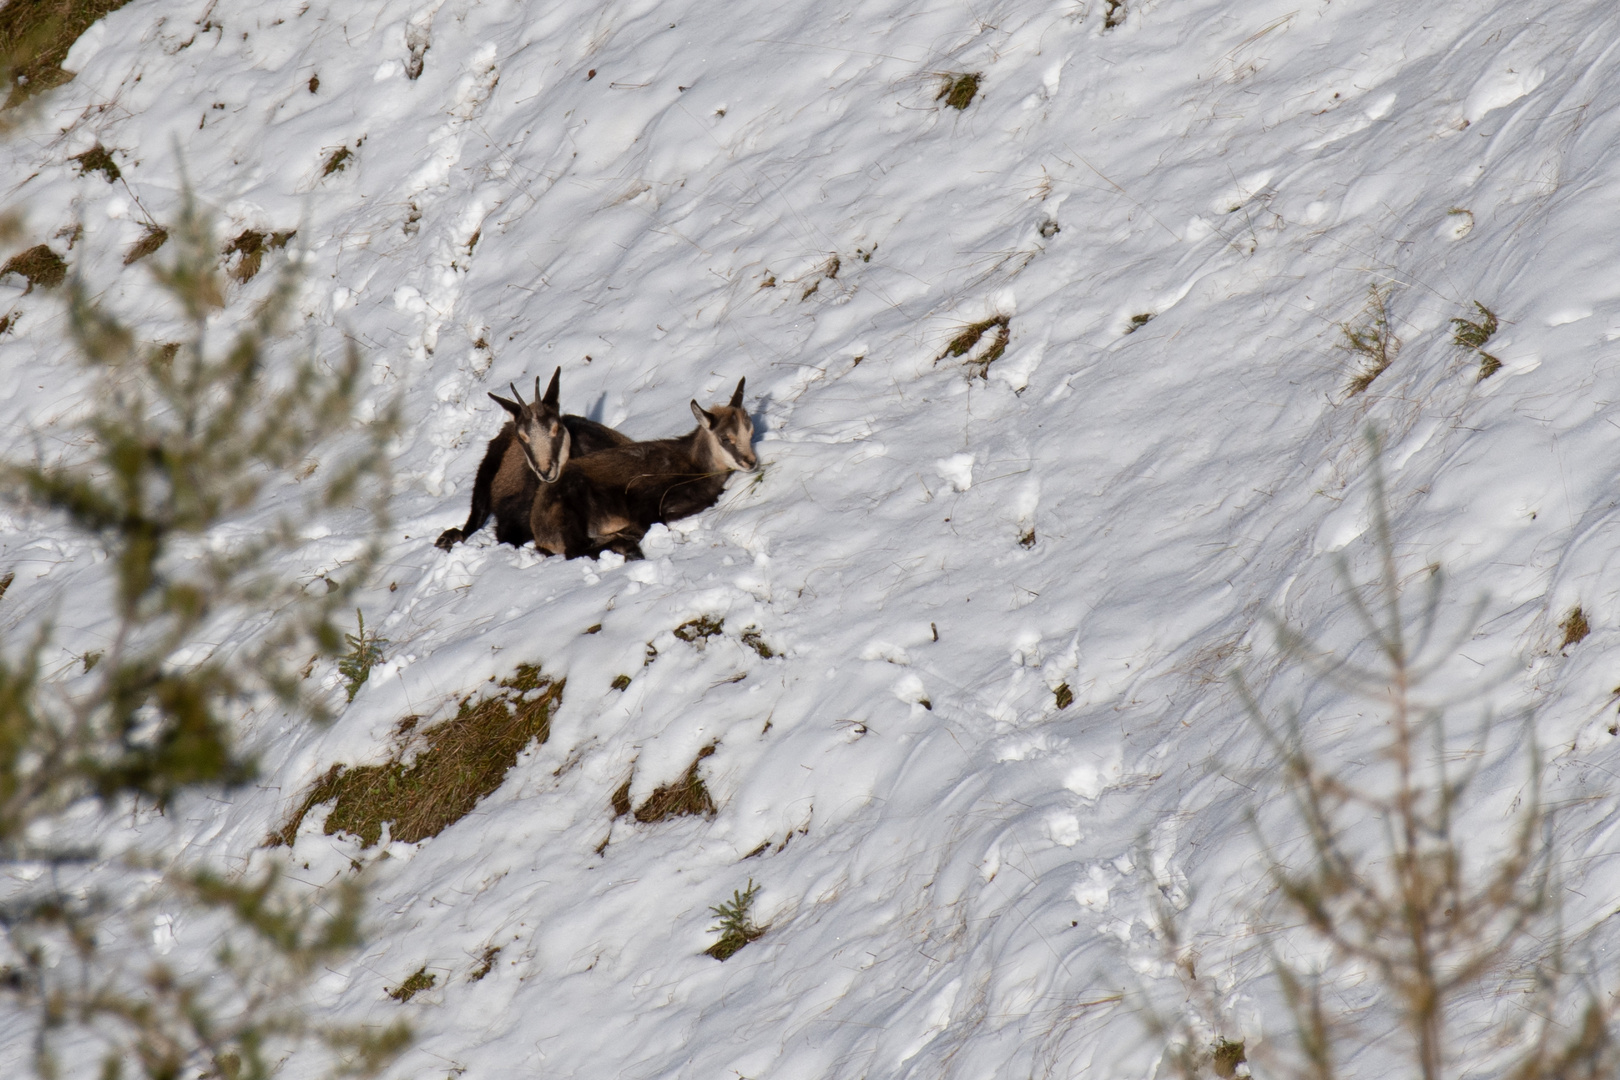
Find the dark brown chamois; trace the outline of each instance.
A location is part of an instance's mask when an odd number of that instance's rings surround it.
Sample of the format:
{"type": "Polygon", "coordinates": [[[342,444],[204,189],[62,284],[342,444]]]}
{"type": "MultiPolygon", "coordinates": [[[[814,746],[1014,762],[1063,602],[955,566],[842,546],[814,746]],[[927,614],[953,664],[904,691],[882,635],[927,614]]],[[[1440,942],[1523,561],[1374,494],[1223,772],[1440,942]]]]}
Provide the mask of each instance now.
{"type": "Polygon", "coordinates": [[[758,461],[752,448],[753,422],[742,406],[745,380],[740,380],[729,404],[710,411],[690,402],[698,427],[685,436],[632,443],[571,458],[556,483],[539,487],[534,498],[530,526],[537,548],[547,553],[572,557],[593,556],[610,549],[630,558],[642,558],[639,542],[651,524],[671,521],[700,512],[716,503],[731,471],[754,471],[758,461]]]}
{"type": "Polygon", "coordinates": [[[525,404],[512,384],[513,401],[490,392],[489,396],[513,415],[490,443],[476,474],[469,516],[461,529],[448,529],[436,540],[436,547],[446,550],[480,530],[493,510],[497,541],[518,546],[530,541],[530,510],[540,481],[555,482],[570,456],[630,444],[633,440],[610,428],[580,416],[559,414],[560,366],[542,398],[537,375],[534,402],[525,404]]]}

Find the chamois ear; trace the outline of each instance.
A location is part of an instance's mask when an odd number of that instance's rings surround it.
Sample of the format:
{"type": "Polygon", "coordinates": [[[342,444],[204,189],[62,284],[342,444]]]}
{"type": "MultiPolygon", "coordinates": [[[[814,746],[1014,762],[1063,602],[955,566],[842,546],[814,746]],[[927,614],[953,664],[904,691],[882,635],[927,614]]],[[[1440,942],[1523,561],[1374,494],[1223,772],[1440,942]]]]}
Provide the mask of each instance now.
{"type": "Polygon", "coordinates": [[[489,392],[488,396],[498,403],[516,418],[521,418],[523,413],[523,406],[515,402],[501,397],[493,392],[489,392]]]}
{"type": "Polygon", "coordinates": [[[715,418],[712,414],[703,409],[694,399],[689,403],[694,416],[701,427],[705,429],[712,429],[715,418]]]}
{"type": "Polygon", "coordinates": [[[742,377],[739,381],[732,397],[729,403],[729,407],[734,408],[741,408],[743,403],[743,396],[746,377],[742,377]]]}
{"type": "MultiPolygon", "coordinates": [[[[543,399],[543,403],[553,408],[557,408],[559,403],[560,387],[560,365],[555,371],[543,399]]],[[[539,400],[539,377],[536,375],[536,396],[539,400]]]]}

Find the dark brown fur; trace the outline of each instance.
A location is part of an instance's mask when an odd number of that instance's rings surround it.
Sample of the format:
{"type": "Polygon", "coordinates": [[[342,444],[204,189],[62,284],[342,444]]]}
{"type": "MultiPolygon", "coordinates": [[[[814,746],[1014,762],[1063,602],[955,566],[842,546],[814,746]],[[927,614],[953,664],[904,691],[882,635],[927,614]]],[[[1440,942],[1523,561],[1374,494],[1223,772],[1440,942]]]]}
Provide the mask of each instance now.
{"type": "MultiPolygon", "coordinates": [[[[476,474],[469,515],[462,528],[445,530],[435,544],[444,551],[480,530],[493,511],[497,542],[520,546],[532,540],[530,521],[531,506],[540,483],[517,438],[518,420],[509,420],[490,442],[476,474]]],[[[563,415],[557,418],[568,433],[569,454],[585,454],[631,444],[632,440],[616,430],[577,415],[563,415]]],[[[555,373],[549,390],[542,399],[536,380],[536,402],[526,406],[519,397],[516,406],[548,415],[556,415],[558,377],[555,373]]],[[[492,398],[512,412],[514,404],[491,393],[492,398]]]]}
{"type": "Polygon", "coordinates": [[[631,558],[643,557],[638,543],[650,525],[680,519],[711,507],[718,499],[731,471],[756,469],[758,463],[751,446],[753,423],[741,406],[744,382],[740,381],[729,405],[708,411],[691,402],[700,425],[685,436],[628,444],[570,458],[556,483],[538,488],[532,503],[530,530],[539,550],[570,557],[593,556],[610,549],[631,558]]]}

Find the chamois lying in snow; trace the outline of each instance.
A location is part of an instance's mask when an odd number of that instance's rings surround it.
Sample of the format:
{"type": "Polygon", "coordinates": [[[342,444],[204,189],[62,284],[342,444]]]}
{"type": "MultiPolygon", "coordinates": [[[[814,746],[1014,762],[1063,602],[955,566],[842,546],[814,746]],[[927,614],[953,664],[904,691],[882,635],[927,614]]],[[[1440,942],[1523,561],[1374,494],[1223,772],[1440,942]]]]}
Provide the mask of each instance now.
{"type": "Polygon", "coordinates": [[[532,539],[529,513],[541,480],[554,483],[571,457],[632,443],[628,437],[604,425],[576,415],[561,415],[559,404],[560,366],[542,398],[537,375],[534,402],[525,404],[513,384],[511,401],[490,392],[489,396],[513,415],[491,442],[477,471],[468,519],[460,529],[448,529],[437,538],[436,547],[446,550],[479,530],[493,510],[497,541],[518,547],[532,539]]]}
{"type": "Polygon", "coordinates": [[[651,525],[690,516],[715,504],[731,471],[754,471],[758,461],[752,448],[753,422],[742,406],[745,380],[741,378],[729,403],[709,412],[693,401],[689,404],[699,426],[685,436],[625,444],[570,458],[555,482],[539,485],[532,502],[530,529],[538,550],[570,557],[593,556],[609,549],[630,558],[642,558],[639,542],[651,525]]]}

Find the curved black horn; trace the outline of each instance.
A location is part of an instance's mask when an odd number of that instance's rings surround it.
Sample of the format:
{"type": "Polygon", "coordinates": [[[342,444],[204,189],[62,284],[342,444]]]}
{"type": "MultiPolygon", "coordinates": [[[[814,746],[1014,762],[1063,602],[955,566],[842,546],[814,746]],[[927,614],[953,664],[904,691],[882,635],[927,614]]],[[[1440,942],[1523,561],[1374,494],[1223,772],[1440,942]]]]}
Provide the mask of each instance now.
{"type": "Polygon", "coordinates": [[[741,408],[743,401],[744,388],[746,377],[742,377],[739,381],[729,404],[731,408],[741,408]]]}
{"type": "MultiPolygon", "coordinates": [[[[560,391],[560,366],[555,370],[544,397],[544,403],[554,408],[558,407],[560,391]]],[[[536,375],[536,399],[540,400],[539,383],[539,377],[536,375]]]]}
{"type": "Polygon", "coordinates": [[[515,383],[509,383],[509,386],[513,394],[514,398],[520,406],[525,404],[522,399],[521,393],[516,390],[515,383]]]}

